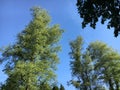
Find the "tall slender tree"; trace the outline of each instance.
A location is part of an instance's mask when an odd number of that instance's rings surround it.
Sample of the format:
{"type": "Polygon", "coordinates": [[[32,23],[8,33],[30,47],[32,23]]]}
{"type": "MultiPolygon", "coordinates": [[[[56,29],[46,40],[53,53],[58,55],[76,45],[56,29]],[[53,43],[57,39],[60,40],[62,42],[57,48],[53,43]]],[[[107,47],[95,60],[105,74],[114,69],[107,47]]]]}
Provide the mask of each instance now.
{"type": "Polygon", "coordinates": [[[71,52],[69,53],[71,57],[71,59],[72,59],[74,60],[70,62],[70,64],[72,72],[72,76],[76,78],[78,80],[71,80],[71,82],[75,87],[80,89],[82,90],[86,90],[90,89],[91,90],[91,82],[90,78],[92,78],[88,75],[91,75],[92,68],[91,59],[89,55],[89,54],[88,50],[84,55],[82,48],[83,50],[83,41],[82,37],[76,37],[78,38],[70,43],[71,48],[71,52]]]}
{"type": "Polygon", "coordinates": [[[56,74],[55,76],[54,70],[56,70],[56,66],[59,62],[59,57],[58,59],[57,53],[60,49],[60,45],[59,47],[58,42],[59,41],[63,30],[60,29],[59,25],[55,25],[51,26],[49,25],[50,21],[50,17],[47,12],[43,9],[38,7],[35,7],[31,9],[32,13],[32,19],[30,22],[22,32],[18,34],[16,43],[13,44],[4,49],[2,53],[1,62],[5,62],[5,67],[4,72],[8,75],[8,79],[7,79],[5,84],[6,88],[5,90],[14,90],[38,90],[38,88],[41,84],[46,83],[44,84],[49,83],[50,85],[50,81],[52,84],[55,80],[56,74]]]}

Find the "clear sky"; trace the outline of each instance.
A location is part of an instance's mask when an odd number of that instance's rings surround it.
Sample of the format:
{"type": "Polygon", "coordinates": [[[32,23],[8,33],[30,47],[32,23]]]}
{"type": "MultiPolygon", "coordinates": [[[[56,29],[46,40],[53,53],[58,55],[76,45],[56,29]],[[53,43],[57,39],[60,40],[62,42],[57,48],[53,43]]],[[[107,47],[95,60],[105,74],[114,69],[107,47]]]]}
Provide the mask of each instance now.
{"type": "MultiPolygon", "coordinates": [[[[71,78],[71,73],[69,64],[70,62],[70,58],[68,54],[70,52],[70,48],[69,43],[70,41],[75,39],[78,35],[82,36],[84,39],[86,47],[90,42],[92,42],[98,40],[102,41],[106,43],[110,46],[117,50],[119,52],[120,52],[120,48],[119,44],[120,40],[120,36],[119,35],[116,39],[113,34],[113,29],[109,30],[107,30],[105,25],[102,25],[98,22],[95,30],[91,28],[88,26],[84,29],[81,28],[81,22],[82,20],[77,13],[76,0],[0,0],[0,47],[3,47],[14,43],[16,39],[16,35],[23,30],[24,30],[25,26],[28,25],[28,24],[31,19],[31,13],[29,9],[34,6],[39,6],[45,9],[49,12],[49,14],[51,17],[51,24],[60,24],[61,29],[64,29],[65,31],[61,39],[60,43],[62,47],[62,51],[59,54],[60,60],[60,64],[58,65],[58,69],[56,72],[58,77],[57,78],[59,83],[64,85],[66,89],[67,90],[76,90],[71,86],[67,86],[67,80],[68,82],[71,78]]],[[[2,71],[3,67],[3,65],[0,65],[0,82],[4,82],[7,77],[6,76],[2,71]]]]}

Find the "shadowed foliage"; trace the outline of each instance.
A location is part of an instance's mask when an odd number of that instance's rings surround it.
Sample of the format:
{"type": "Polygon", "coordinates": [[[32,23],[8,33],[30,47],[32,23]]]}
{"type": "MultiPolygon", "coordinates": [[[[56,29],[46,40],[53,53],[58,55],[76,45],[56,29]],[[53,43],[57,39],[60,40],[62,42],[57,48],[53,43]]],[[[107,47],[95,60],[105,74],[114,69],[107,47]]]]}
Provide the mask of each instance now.
{"type": "Polygon", "coordinates": [[[110,28],[114,28],[114,36],[117,37],[120,31],[120,0],[77,0],[77,4],[76,4],[78,9],[78,13],[79,13],[81,18],[83,18],[82,26],[83,28],[86,27],[87,24],[90,24],[91,27],[95,29],[96,23],[98,22],[99,18],[101,19],[101,23],[104,24],[106,20],[107,21],[108,20],[107,24],[107,28],[110,29],[110,28]]]}

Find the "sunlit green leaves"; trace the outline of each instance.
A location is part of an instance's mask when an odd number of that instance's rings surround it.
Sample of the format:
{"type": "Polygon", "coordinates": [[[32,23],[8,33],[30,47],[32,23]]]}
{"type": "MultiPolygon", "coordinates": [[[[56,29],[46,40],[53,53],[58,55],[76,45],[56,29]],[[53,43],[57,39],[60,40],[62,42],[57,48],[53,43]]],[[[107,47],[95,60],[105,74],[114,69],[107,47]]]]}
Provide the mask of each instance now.
{"type": "Polygon", "coordinates": [[[71,49],[70,56],[72,60],[70,63],[73,78],[72,79],[69,83],[73,84],[73,86],[82,90],[89,90],[93,89],[101,90],[105,90],[105,86],[104,88],[103,84],[107,86],[108,84],[109,86],[107,87],[111,90],[118,90],[119,86],[120,88],[119,82],[120,84],[120,78],[119,80],[120,75],[119,70],[120,72],[120,54],[116,51],[110,47],[106,44],[102,42],[99,41],[91,42],[85,50],[84,51],[83,45],[83,41],[81,37],[77,37],[75,41],[70,42],[71,49]],[[79,83],[79,87],[78,85],[79,83]]]}
{"type": "Polygon", "coordinates": [[[6,82],[6,87],[7,87],[12,84],[14,86],[10,89],[16,88],[18,88],[14,90],[41,90],[40,87],[41,87],[40,85],[44,83],[45,84],[51,84],[55,82],[56,74],[55,76],[54,70],[56,70],[56,66],[59,62],[59,59],[57,54],[60,50],[60,47],[58,43],[63,32],[64,31],[60,29],[59,25],[55,25],[51,26],[49,25],[50,21],[50,17],[46,11],[41,8],[37,7],[35,7],[31,9],[33,18],[32,19],[26,28],[22,32],[18,34],[16,43],[13,44],[3,50],[2,59],[2,61],[6,61],[5,70],[4,70],[8,76],[8,78],[6,82]]]}

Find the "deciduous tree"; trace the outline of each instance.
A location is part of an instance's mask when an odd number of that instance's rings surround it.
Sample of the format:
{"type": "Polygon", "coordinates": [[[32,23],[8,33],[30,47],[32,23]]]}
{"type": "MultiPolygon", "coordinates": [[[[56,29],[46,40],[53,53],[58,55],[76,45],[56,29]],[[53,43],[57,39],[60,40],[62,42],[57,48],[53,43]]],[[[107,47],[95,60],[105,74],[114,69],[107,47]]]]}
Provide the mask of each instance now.
{"type": "Polygon", "coordinates": [[[119,90],[120,86],[120,78],[119,80],[120,75],[119,70],[120,72],[120,54],[116,51],[110,47],[106,44],[102,42],[98,41],[93,42],[88,45],[86,49],[83,49],[83,39],[81,37],[77,37],[77,39],[71,42],[70,43],[71,49],[70,56],[72,60],[70,63],[70,66],[72,71],[72,75],[73,79],[68,82],[77,88],[81,90],[105,90],[104,84],[108,88],[110,89],[108,90],[119,90]]]}
{"type": "Polygon", "coordinates": [[[89,90],[89,89],[91,90],[92,82],[91,84],[91,79],[90,75],[93,73],[91,73],[92,69],[91,59],[89,55],[89,53],[87,50],[84,54],[83,51],[83,41],[82,37],[77,37],[77,39],[71,42],[70,41],[71,50],[70,54],[69,52],[71,59],[73,59],[70,63],[71,68],[72,72],[72,76],[75,77],[76,80],[72,80],[69,82],[75,86],[75,87],[80,89],[83,90],[89,90]]]}
{"type": "Polygon", "coordinates": [[[120,1],[118,0],[77,0],[77,4],[76,4],[78,9],[78,13],[79,13],[81,18],[83,18],[82,26],[83,28],[86,27],[87,24],[91,24],[89,25],[93,28],[95,28],[96,24],[99,20],[100,19],[101,19],[101,23],[104,24],[106,20],[107,22],[108,20],[107,24],[107,28],[114,28],[114,33],[115,37],[117,37],[120,31],[120,1]]]}
{"type": "MultiPolygon", "coordinates": [[[[31,9],[32,13],[32,19],[30,22],[23,31],[19,33],[17,37],[17,41],[12,45],[9,46],[3,50],[1,60],[3,62],[5,62],[5,67],[4,72],[8,75],[8,79],[6,81],[5,86],[11,90],[38,90],[39,85],[48,83],[49,84],[55,82],[55,79],[56,75],[54,72],[55,69],[56,71],[56,66],[59,62],[59,59],[57,54],[60,49],[60,45],[59,47],[58,42],[59,41],[63,30],[60,29],[59,25],[55,25],[51,26],[49,25],[50,21],[50,17],[47,12],[43,9],[38,7],[35,7],[31,9]]],[[[6,89],[4,90],[8,90],[8,89],[6,89]]]]}

